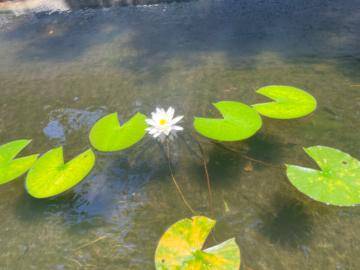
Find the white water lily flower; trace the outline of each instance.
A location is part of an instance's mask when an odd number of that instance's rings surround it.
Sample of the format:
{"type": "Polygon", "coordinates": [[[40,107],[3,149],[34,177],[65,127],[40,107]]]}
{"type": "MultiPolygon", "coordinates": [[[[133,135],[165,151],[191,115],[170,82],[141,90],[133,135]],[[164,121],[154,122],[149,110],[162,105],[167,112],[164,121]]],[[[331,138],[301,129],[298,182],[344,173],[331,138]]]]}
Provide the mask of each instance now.
{"type": "Polygon", "coordinates": [[[176,136],[176,132],[184,129],[180,126],[176,125],[184,116],[178,116],[174,118],[175,110],[170,106],[167,111],[161,108],[156,108],[156,112],[151,112],[152,118],[150,119],[146,119],[146,123],[150,126],[146,130],[155,138],[159,139],[162,143],[168,136],[171,140],[176,136]]]}

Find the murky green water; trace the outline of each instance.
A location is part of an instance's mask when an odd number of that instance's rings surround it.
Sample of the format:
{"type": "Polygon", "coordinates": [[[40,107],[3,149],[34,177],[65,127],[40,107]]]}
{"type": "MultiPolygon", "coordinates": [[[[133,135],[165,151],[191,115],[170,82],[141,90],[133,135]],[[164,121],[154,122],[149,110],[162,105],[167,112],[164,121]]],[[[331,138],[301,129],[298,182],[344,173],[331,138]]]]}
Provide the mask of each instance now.
{"type": "MultiPolygon", "coordinates": [[[[185,115],[186,133],[171,147],[177,178],[192,205],[199,213],[218,219],[215,235],[219,242],[234,236],[242,250],[242,270],[316,270],[356,270],[360,264],[360,208],[341,208],[322,205],[307,198],[295,190],[286,178],[282,164],[287,163],[315,166],[300,147],[320,144],[338,148],[360,158],[359,128],[360,124],[360,4],[357,0],[341,1],[274,1],[248,0],[238,1],[200,1],[153,5],[89,9],[50,13],[27,13],[17,16],[4,11],[0,16],[0,144],[18,138],[34,138],[28,153],[43,152],[58,145],[64,145],[66,158],[70,158],[89,147],[87,135],[92,124],[103,115],[117,110],[124,121],[138,110],[148,114],[157,106],[174,106],[178,112],[185,115]],[[214,216],[208,210],[208,194],[198,147],[192,138],[195,134],[191,125],[193,116],[215,115],[211,102],[222,100],[238,100],[251,104],[264,100],[253,91],[267,84],[288,84],[307,90],[317,98],[319,105],[315,114],[299,120],[279,121],[265,119],[261,132],[247,141],[225,146],[236,150],[232,152],[201,138],[207,156],[214,197],[214,216]],[[244,154],[268,164],[253,163],[243,158],[244,154]]],[[[112,269],[151,270],[157,241],[168,226],[178,220],[191,215],[182,202],[170,178],[162,149],[148,137],[128,151],[110,154],[97,153],[97,163],[91,174],[71,192],[51,200],[34,200],[24,192],[22,179],[0,187],[0,269],[112,269]]],[[[215,239],[209,239],[209,245],[214,244],[215,239]]]]}

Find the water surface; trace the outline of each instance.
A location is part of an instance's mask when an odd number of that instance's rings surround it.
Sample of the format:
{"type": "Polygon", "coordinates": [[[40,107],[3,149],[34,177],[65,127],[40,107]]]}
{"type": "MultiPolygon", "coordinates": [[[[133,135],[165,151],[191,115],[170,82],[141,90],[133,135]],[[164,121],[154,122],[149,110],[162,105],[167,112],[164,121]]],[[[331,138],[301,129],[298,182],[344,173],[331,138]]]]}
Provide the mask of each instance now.
{"type": "MultiPolygon", "coordinates": [[[[117,111],[123,121],[138,111],[148,114],[157,106],[174,106],[179,114],[185,115],[183,136],[172,145],[172,156],[178,180],[192,205],[199,213],[218,219],[215,235],[218,242],[235,236],[242,252],[242,270],[288,269],[355,270],[360,266],[360,208],[343,208],[328,206],[315,202],[296,191],[287,180],[283,168],[284,163],[315,166],[302,150],[302,146],[325,145],[338,148],[360,158],[359,128],[360,124],[360,2],[355,0],[343,1],[320,0],[306,1],[244,0],[240,1],[202,0],[125,7],[117,4],[82,6],[85,1],[66,1],[69,10],[51,11],[25,9],[22,13],[2,10],[0,18],[0,143],[20,138],[33,138],[33,143],[24,153],[42,153],[59,145],[64,145],[65,158],[69,159],[89,147],[88,134],[93,123],[103,115],[117,111]],[[216,116],[210,103],[221,100],[238,100],[250,104],[263,101],[254,91],[267,84],[287,84],[307,90],[317,98],[319,106],[316,112],[303,119],[287,121],[264,119],[263,129],[254,137],[244,142],[224,145],[232,151],[197,136],[205,150],[213,188],[214,214],[209,211],[207,187],[192,125],[193,116],[216,116]],[[246,160],[244,155],[263,161],[267,165],[246,160]]],[[[127,151],[111,154],[97,153],[97,163],[91,174],[73,190],[57,198],[46,200],[33,200],[24,191],[23,178],[0,187],[0,269],[121,269],[142,270],[153,269],[153,255],[159,238],[168,226],[178,220],[191,215],[182,202],[171,181],[162,149],[151,138],[147,138],[127,151]]],[[[217,243],[211,237],[207,245],[217,243]]]]}

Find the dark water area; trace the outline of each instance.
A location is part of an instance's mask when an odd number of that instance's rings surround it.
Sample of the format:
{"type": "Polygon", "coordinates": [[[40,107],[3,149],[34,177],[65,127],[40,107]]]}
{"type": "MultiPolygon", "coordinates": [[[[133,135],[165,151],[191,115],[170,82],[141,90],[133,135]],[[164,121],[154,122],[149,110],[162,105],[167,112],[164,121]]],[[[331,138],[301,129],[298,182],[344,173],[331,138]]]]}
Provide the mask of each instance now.
{"type": "MultiPolygon", "coordinates": [[[[67,161],[89,147],[88,134],[91,127],[102,115],[117,111],[122,122],[138,111],[149,115],[156,106],[173,106],[178,114],[184,114],[184,133],[171,147],[176,176],[190,203],[199,213],[217,219],[215,237],[220,242],[234,236],[241,249],[243,270],[330,270],[357,270],[360,264],[360,207],[344,208],[323,205],[308,198],[296,190],[286,178],[283,163],[316,167],[303,151],[302,146],[323,145],[338,148],[360,159],[360,2],[356,0],[343,1],[325,0],[302,1],[226,0],[172,1],[168,3],[133,1],[126,7],[122,1],[75,1],[57,1],[57,7],[25,8],[0,6],[0,144],[19,138],[32,138],[33,142],[24,153],[43,153],[56,146],[63,145],[67,161]],[[251,105],[264,100],[254,90],[269,84],[292,85],[308,91],[318,100],[318,109],[312,114],[302,119],[285,121],[266,119],[260,132],[248,140],[226,145],[231,151],[196,135],[192,125],[193,117],[217,115],[210,103],[222,100],[237,100],[251,105]],[[204,147],[213,189],[214,214],[208,209],[208,193],[195,135],[204,147]],[[245,155],[264,162],[258,163],[243,159],[245,155]]],[[[23,189],[23,178],[0,187],[0,269],[154,269],[153,257],[158,240],[169,225],[180,219],[191,216],[172,183],[162,149],[150,136],[126,151],[114,153],[97,153],[96,165],[90,175],[73,190],[52,200],[34,200],[23,189]]],[[[209,239],[208,246],[215,244],[214,239],[209,239]]]]}

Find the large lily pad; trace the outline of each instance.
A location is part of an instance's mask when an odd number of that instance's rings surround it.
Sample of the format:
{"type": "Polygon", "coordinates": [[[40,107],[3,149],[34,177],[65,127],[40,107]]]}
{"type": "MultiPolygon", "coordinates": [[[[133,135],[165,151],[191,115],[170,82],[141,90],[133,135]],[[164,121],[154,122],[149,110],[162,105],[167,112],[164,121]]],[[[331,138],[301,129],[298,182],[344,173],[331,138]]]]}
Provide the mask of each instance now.
{"type": "Polygon", "coordinates": [[[24,174],[25,172],[29,170],[36,160],[38,156],[37,154],[32,155],[15,159],[14,159],[32,140],[21,139],[23,140],[17,140],[4,144],[0,146],[0,184],[4,184],[13,180],[24,174]]]}
{"type": "Polygon", "coordinates": [[[30,195],[36,198],[45,198],[54,196],[62,193],[70,189],[76,185],[87,176],[93,167],[95,162],[95,156],[92,150],[90,149],[82,153],[66,163],[64,163],[63,152],[62,146],[49,151],[40,157],[28,173],[26,180],[26,189],[30,195]]]}
{"type": "Polygon", "coordinates": [[[287,165],[287,175],[291,183],[299,190],[315,200],[328,204],[340,206],[351,206],[360,203],[360,161],[354,158],[348,154],[333,148],[322,146],[312,146],[314,147],[304,148],[305,152],[316,161],[321,170],[317,170],[293,165],[287,165]]]}
{"type": "Polygon", "coordinates": [[[195,117],[194,126],[197,131],[204,136],[219,141],[239,141],[250,137],[256,133],[262,126],[262,121],[260,116],[254,109],[247,105],[239,102],[231,101],[221,101],[213,104],[219,111],[223,117],[223,119],[216,119],[195,117]]]}
{"type": "Polygon", "coordinates": [[[230,239],[216,246],[203,250],[201,250],[209,234],[216,223],[214,220],[201,216],[196,216],[191,219],[184,219],[177,222],[168,229],[161,238],[156,250],[155,259],[156,270],[238,270],[240,266],[240,250],[234,239],[230,239]]]}
{"type": "Polygon", "coordinates": [[[106,152],[123,150],[130,147],[142,139],[147,132],[145,130],[147,126],[145,120],[146,116],[140,113],[136,113],[131,119],[122,125],[120,125],[117,113],[113,113],[103,117],[95,123],[90,132],[89,138],[92,145],[97,150],[106,152]]]}
{"type": "Polygon", "coordinates": [[[269,98],[275,101],[271,102],[263,103],[253,105],[254,108],[261,114],[270,118],[281,119],[292,119],[302,117],[308,115],[316,109],[317,103],[315,98],[307,92],[303,90],[293,87],[289,86],[277,85],[271,85],[258,89],[256,92],[269,98]]]}

